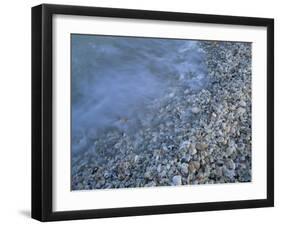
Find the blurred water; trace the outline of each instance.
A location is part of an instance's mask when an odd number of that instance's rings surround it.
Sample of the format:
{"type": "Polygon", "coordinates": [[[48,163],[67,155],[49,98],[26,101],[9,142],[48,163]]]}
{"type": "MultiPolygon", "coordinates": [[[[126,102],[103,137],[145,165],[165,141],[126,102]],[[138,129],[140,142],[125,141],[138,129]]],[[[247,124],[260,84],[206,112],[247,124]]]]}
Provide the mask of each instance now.
{"type": "Polygon", "coordinates": [[[195,92],[201,89],[206,85],[207,79],[207,70],[204,64],[204,54],[201,50],[197,41],[148,38],[137,38],[105,36],[83,35],[72,35],[72,114],[72,149],[74,153],[84,149],[89,138],[93,140],[108,129],[115,128],[131,133],[138,129],[138,122],[139,117],[146,117],[150,103],[162,97],[172,87],[183,87],[195,92]]]}

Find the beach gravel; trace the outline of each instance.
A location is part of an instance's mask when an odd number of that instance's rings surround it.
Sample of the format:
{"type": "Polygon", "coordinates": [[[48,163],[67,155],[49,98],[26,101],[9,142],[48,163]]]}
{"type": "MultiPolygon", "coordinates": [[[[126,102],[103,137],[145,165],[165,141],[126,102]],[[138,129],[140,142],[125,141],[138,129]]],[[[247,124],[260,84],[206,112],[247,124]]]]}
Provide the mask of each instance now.
{"type": "MultiPolygon", "coordinates": [[[[196,92],[179,87],[171,87],[165,96],[151,102],[147,109],[152,109],[147,116],[138,118],[139,128],[133,135],[116,129],[109,130],[97,139],[93,139],[89,136],[83,152],[78,155],[72,156],[72,190],[162,186],[177,185],[208,184],[245,182],[251,182],[251,161],[252,157],[251,144],[251,43],[222,42],[205,42],[200,43],[206,57],[205,62],[207,66],[209,83],[206,87],[196,92]]],[[[123,119],[122,123],[127,123],[128,119],[123,119]]]]}

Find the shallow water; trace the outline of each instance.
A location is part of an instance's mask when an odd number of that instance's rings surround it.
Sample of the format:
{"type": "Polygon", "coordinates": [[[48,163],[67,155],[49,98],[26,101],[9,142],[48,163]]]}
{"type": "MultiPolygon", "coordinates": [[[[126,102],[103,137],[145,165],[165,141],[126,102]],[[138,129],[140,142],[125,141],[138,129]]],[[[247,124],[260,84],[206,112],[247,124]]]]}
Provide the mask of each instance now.
{"type": "MultiPolygon", "coordinates": [[[[208,82],[206,65],[204,63],[204,53],[200,48],[197,41],[147,38],[136,38],[105,36],[82,35],[72,35],[72,131],[72,153],[77,153],[86,149],[88,139],[94,140],[100,137],[108,130],[117,129],[133,135],[138,129],[141,121],[147,119],[153,112],[155,104],[168,94],[173,95],[171,90],[182,89],[192,92],[197,92],[206,86],[208,82]]],[[[148,124],[153,122],[147,120],[148,124]]]]}

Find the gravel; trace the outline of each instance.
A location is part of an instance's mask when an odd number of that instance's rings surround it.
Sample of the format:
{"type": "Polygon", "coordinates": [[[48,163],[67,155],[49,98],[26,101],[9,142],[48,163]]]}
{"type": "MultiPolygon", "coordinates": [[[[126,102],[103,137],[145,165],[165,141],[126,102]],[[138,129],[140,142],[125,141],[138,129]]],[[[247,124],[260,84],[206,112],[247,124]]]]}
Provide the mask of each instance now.
{"type": "MultiPolygon", "coordinates": [[[[104,189],[115,188],[142,187],[180,185],[251,182],[251,44],[247,43],[221,42],[207,42],[201,42],[201,49],[205,52],[208,71],[209,85],[196,92],[178,87],[171,87],[171,90],[167,90],[167,95],[154,101],[146,108],[151,109],[151,113],[139,121],[140,128],[132,135],[123,131],[111,129],[98,139],[89,139],[83,147],[84,151],[72,157],[72,190],[104,189]]],[[[125,124],[127,120],[123,120],[125,124]]]]}

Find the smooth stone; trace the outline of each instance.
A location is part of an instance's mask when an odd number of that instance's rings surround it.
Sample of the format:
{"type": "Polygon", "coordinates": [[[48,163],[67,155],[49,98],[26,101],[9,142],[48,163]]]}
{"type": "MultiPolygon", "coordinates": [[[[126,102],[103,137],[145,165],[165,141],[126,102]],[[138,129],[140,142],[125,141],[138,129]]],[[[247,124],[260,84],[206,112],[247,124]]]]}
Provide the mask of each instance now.
{"type": "Polygon", "coordinates": [[[134,158],[134,162],[137,163],[139,160],[139,156],[137,154],[134,158]]]}
{"type": "Polygon", "coordinates": [[[184,89],[184,94],[187,94],[191,92],[189,91],[191,90],[187,89],[185,91],[184,89]]]}
{"type": "Polygon", "coordinates": [[[182,157],[184,158],[181,158],[181,163],[187,163],[188,161],[186,157],[182,157]]]}
{"type": "Polygon", "coordinates": [[[107,179],[111,176],[109,172],[105,172],[104,174],[104,178],[107,179]]]}
{"type": "Polygon", "coordinates": [[[235,175],[235,171],[233,170],[228,169],[225,167],[223,167],[222,170],[225,177],[230,178],[232,179],[235,175]]]}
{"type": "Polygon", "coordinates": [[[246,107],[246,102],[242,100],[239,102],[239,104],[240,106],[245,107],[246,107]]]}
{"type": "Polygon", "coordinates": [[[195,171],[200,169],[200,165],[199,161],[193,161],[189,164],[188,168],[191,173],[194,173],[195,171]]]}
{"type": "Polygon", "coordinates": [[[204,143],[197,143],[196,145],[196,149],[200,151],[202,151],[208,148],[208,144],[204,143]]]}
{"type": "Polygon", "coordinates": [[[182,165],[181,163],[180,169],[182,173],[187,175],[188,173],[188,164],[187,163],[183,163],[182,165]]]}
{"type": "Polygon", "coordinates": [[[166,170],[163,170],[163,171],[159,173],[159,176],[163,178],[164,176],[165,178],[167,174],[166,170]]]}
{"type": "Polygon", "coordinates": [[[148,179],[152,179],[152,173],[150,171],[146,171],[144,175],[144,178],[148,179]]]}
{"type": "Polygon", "coordinates": [[[225,141],[223,137],[219,137],[218,140],[219,143],[224,143],[225,141]]]}
{"type": "Polygon", "coordinates": [[[189,164],[189,171],[192,173],[194,173],[196,170],[193,164],[189,164]]]}
{"type": "Polygon", "coordinates": [[[162,171],[162,167],[160,163],[157,168],[157,172],[160,173],[162,171]]]}
{"type": "Polygon", "coordinates": [[[226,155],[228,156],[232,155],[233,152],[234,154],[235,148],[236,147],[230,146],[229,146],[226,150],[226,155]]]}
{"type": "Polygon", "coordinates": [[[224,130],[226,131],[224,132],[228,134],[229,133],[231,128],[230,125],[227,125],[224,130]]]}
{"type": "Polygon", "coordinates": [[[236,129],[237,128],[233,127],[230,129],[230,133],[235,134],[236,133],[236,129]]]}
{"type": "Polygon", "coordinates": [[[169,96],[171,98],[175,96],[175,93],[170,93],[169,96]]]}
{"type": "Polygon", "coordinates": [[[237,114],[239,115],[243,115],[246,111],[246,109],[242,107],[239,107],[237,110],[237,114]]]}
{"type": "Polygon", "coordinates": [[[218,165],[215,170],[215,175],[218,177],[222,177],[223,173],[222,171],[222,167],[218,167],[218,165]]]}
{"type": "Polygon", "coordinates": [[[236,166],[232,159],[229,159],[226,164],[227,168],[232,170],[235,169],[236,166]]]}
{"type": "Polygon", "coordinates": [[[185,150],[190,147],[190,143],[191,145],[190,141],[185,141],[181,142],[181,143],[179,147],[179,150],[185,150]]]}
{"type": "Polygon", "coordinates": [[[197,114],[200,112],[200,108],[196,107],[194,107],[191,109],[192,113],[197,114]]]}
{"type": "Polygon", "coordinates": [[[193,163],[196,169],[199,170],[200,168],[200,162],[198,161],[194,161],[193,163]]]}
{"type": "Polygon", "coordinates": [[[238,143],[237,145],[237,149],[240,151],[244,150],[245,146],[243,143],[238,143]]]}
{"type": "Polygon", "coordinates": [[[191,150],[190,154],[193,155],[195,155],[197,152],[197,150],[194,146],[194,144],[191,149],[191,150]]]}
{"type": "Polygon", "coordinates": [[[192,157],[190,153],[188,153],[182,157],[181,162],[182,163],[188,163],[190,161],[192,157]]]}
{"type": "Polygon", "coordinates": [[[175,186],[180,185],[182,184],[182,179],[180,175],[177,175],[172,178],[173,185],[177,185],[175,186]]]}

